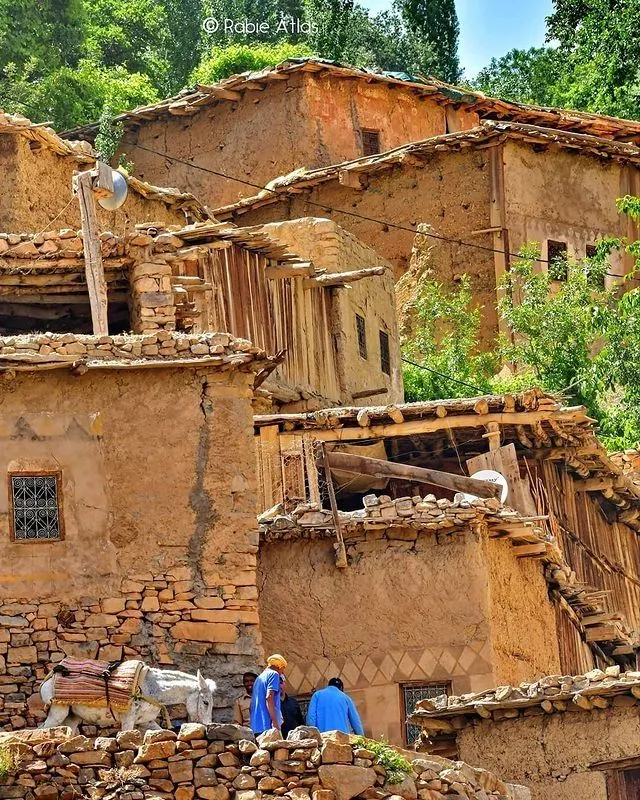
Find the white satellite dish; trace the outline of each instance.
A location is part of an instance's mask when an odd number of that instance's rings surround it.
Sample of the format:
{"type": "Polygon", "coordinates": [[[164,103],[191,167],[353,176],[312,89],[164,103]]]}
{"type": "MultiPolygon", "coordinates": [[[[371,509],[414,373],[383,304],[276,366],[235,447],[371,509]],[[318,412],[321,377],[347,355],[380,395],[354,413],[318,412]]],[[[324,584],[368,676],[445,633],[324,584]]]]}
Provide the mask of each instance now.
{"type": "MultiPolygon", "coordinates": [[[[496,484],[501,487],[501,494],[500,499],[501,503],[505,503],[509,490],[508,484],[504,476],[499,472],[492,470],[481,470],[470,476],[471,479],[484,481],[496,484]]],[[[464,500],[471,501],[478,499],[477,496],[467,493],[463,494],[464,500]]]]}
{"type": "Polygon", "coordinates": [[[126,179],[118,170],[112,170],[113,186],[113,194],[107,197],[102,197],[98,198],[99,205],[106,210],[111,211],[117,210],[126,200],[128,192],[128,184],[126,179]]]}

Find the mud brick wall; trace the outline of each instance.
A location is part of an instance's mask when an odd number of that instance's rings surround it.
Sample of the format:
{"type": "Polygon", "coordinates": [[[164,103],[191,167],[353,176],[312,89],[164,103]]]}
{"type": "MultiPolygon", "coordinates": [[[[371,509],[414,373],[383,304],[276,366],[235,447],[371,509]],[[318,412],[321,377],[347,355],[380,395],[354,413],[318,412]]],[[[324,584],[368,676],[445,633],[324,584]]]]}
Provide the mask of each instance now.
{"type": "Polygon", "coordinates": [[[272,800],[284,796],[292,800],[350,800],[356,796],[368,800],[418,800],[435,800],[461,798],[472,800],[527,800],[529,794],[521,787],[508,786],[489,772],[434,756],[413,761],[413,771],[401,783],[389,784],[385,768],[379,764],[365,743],[336,731],[320,735],[316,728],[299,728],[291,732],[288,740],[280,740],[277,731],[270,731],[255,740],[250,730],[232,725],[210,725],[186,724],[179,731],[123,732],[113,737],[90,738],[64,735],[70,729],[60,728],[43,731],[28,731],[5,744],[17,759],[17,766],[0,784],[0,800],[75,800],[86,797],[92,800],[144,800],[151,797],[184,800],[272,800]]]}

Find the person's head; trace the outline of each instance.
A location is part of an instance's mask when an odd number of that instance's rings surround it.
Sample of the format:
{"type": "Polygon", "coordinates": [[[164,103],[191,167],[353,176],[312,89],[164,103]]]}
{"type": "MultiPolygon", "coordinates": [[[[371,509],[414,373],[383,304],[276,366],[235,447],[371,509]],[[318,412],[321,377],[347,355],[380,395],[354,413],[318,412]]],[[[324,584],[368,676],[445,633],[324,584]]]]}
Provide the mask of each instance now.
{"type": "Polygon", "coordinates": [[[252,692],[253,686],[257,677],[257,674],[253,672],[245,672],[242,678],[242,682],[246,693],[250,695],[252,692]]]}
{"type": "Polygon", "coordinates": [[[332,678],[328,681],[328,686],[337,688],[341,691],[344,691],[344,686],[343,682],[340,678],[336,677],[332,678]]]}
{"type": "Polygon", "coordinates": [[[287,666],[287,661],[282,655],[278,654],[274,654],[269,656],[267,660],[267,666],[274,670],[280,674],[283,673],[287,666]]]}

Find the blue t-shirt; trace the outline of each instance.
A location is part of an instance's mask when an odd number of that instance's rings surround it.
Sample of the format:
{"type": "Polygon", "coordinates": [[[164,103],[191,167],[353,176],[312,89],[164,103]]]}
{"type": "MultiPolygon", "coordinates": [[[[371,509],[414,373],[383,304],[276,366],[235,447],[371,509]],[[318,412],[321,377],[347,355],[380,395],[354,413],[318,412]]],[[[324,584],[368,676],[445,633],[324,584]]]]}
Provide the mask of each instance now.
{"type": "Polygon", "coordinates": [[[282,725],[282,716],[280,706],[280,674],[276,671],[268,667],[258,676],[253,687],[250,709],[250,725],[253,732],[259,734],[273,727],[267,706],[267,695],[272,691],[275,695],[275,705],[277,717],[282,725]]]}

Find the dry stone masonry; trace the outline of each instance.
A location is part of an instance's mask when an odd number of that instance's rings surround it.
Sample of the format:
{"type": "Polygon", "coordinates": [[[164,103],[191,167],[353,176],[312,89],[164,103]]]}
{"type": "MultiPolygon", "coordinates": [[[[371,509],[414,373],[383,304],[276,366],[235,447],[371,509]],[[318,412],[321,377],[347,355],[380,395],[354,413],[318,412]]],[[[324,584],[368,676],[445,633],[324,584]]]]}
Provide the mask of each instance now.
{"type": "Polygon", "coordinates": [[[281,740],[277,731],[269,731],[255,739],[250,729],[232,725],[184,724],[177,734],[171,731],[122,732],[110,737],[88,738],[82,735],[72,736],[68,728],[32,730],[6,737],[4,745],[15,756],[16,766],[0,784],[0,800],[75,800],[86,797],[92,800],[170,800],[274,800],[280,796],[293,800],[351,800],[356,797],[366,800],[499,800],[527,800],[529,794],[521,787],[509,786],[487,771],[437,757],[413,760],[413,773],[398,784],[389,784],[385,768],[377,763],[375,754],[342,732],[320,734],[316,728],[299,727],[290,733],[287,740],[281,740]]]}

